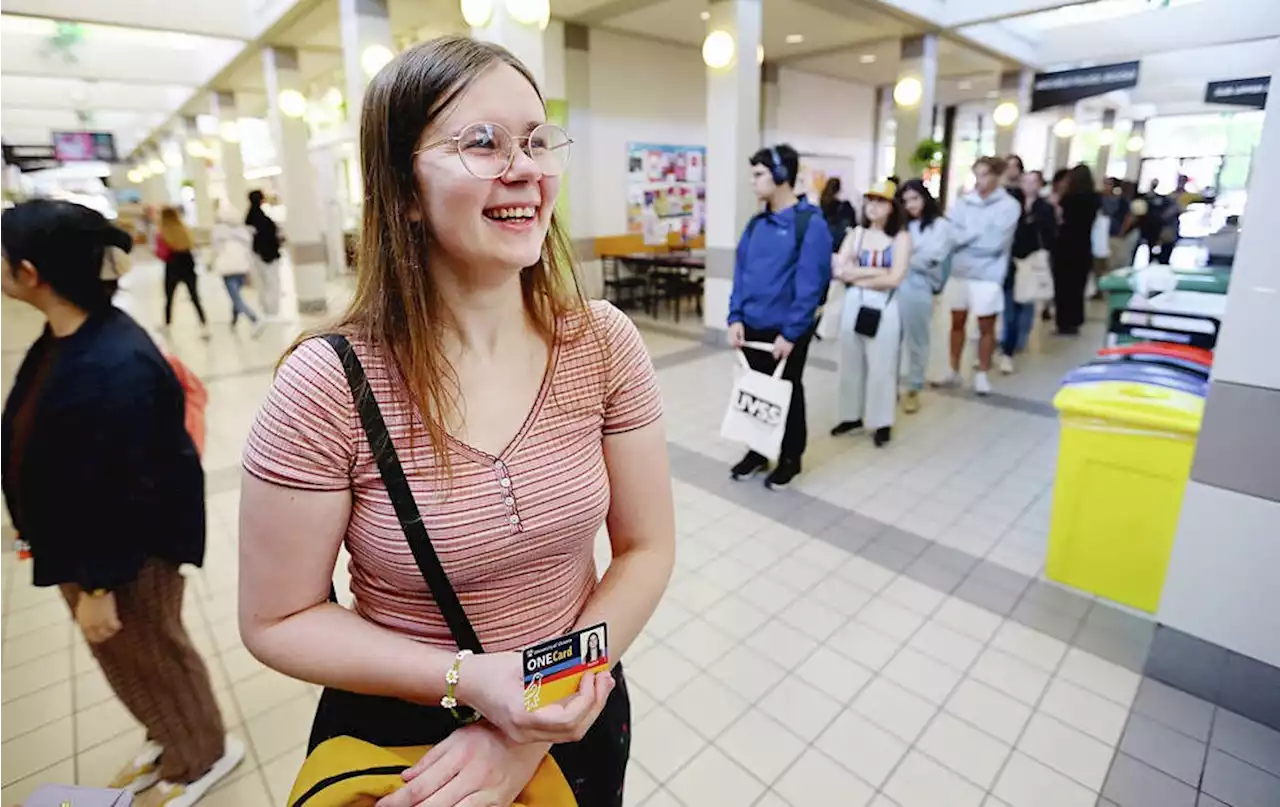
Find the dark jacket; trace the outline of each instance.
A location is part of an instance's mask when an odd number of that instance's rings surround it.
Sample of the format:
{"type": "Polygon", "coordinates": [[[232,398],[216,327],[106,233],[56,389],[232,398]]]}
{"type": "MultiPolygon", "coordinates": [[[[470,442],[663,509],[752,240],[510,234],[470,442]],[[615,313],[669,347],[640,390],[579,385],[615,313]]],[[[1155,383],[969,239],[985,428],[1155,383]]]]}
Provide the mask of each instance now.
{"type": "Polygon", "coordinates": [[[278,260],[281,254],[279,233],[277,225],[265,212],[259,205],[250,208],[245,221],[246,225],[253,228],[254,234],[252,246],[254,253],[265,262],[270,263],[278,260]]]}
{"type": "Polygon", "coordinates": [[[30,348],[21,366],[3,412],[4,497],[19,535],[32,546],[35,586],[74,582],[86,589],[113,588],[134,580],[145,559],[157,558],[175,563],[202,564],[205,545],[204,477],[197,452],[184,426],[184,392],[171,368],[144,330],[124,312],[110,308],[92,315],[73,335],[56,340],[48,329],[30,348]],[[17,435],[18,414],[32,395],[27,426],[17,435]]]}
{"type": "Polygon", "coordinates": [[[833,254],[839,251],[841,245],[849,230],[857,226],[857,215],[852,205],[847,201],[838,201],[834,204],[828,205],[822,209],[822,213],[832,237],[833,254]]]}
{"type": "Polygon", "coordinates": [[[1013,258],[1024,258],[1039,249],[1052,250],[1057,232],[1056,214],[1053,205],[1042,197],[1034,201],[1029,212],[1025,207],[1016,229],[1011,253],[1013,258]]]}
{"type": "Polygon", "coordinates": [[[1059,203],[1062,215],[1054,252],[1058,255],[1087,263],[1092,261],[1092,228],[1101,207],[1101,195],[1091,191],[1086,193],[1066,194],[1059,203]]]}

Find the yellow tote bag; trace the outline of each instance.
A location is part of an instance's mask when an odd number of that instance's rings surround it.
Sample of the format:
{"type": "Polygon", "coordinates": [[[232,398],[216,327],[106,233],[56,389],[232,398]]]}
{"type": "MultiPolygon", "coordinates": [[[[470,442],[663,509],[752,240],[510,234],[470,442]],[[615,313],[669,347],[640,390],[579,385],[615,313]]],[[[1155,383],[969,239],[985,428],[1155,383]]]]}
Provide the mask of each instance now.
{"type": "MultiPolygon", "coordinates": [[[[308,756],[297,776],[289,798],[288,807],[371,807],[379,799],[392,793],[404,785],[401,774],[426,754],[431,746],[384,748],[344,735],[323,742],[308,756]]],[[[555,759],[547,755],[512,807],[577,807],[576,799],[555,759]]]]}

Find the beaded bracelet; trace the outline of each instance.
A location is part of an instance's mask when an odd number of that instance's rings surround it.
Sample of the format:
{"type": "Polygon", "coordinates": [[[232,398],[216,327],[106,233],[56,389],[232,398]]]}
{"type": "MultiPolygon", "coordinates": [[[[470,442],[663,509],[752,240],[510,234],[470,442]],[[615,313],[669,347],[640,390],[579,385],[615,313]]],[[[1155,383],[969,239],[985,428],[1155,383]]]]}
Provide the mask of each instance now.
{"type": "Polygon", "coordinates": [[[447,690],[441,701],[441,706],[448,709],[456,720],[465,725],[478,721],[481,717],[480,713],[468,707],[463,707],[461,712],[456,697],[456,691],[460,678],[460,669],[462,661],[473,654],[471,650],[461,650],[456,654],[454,663],[446,675],[447,690]]]}

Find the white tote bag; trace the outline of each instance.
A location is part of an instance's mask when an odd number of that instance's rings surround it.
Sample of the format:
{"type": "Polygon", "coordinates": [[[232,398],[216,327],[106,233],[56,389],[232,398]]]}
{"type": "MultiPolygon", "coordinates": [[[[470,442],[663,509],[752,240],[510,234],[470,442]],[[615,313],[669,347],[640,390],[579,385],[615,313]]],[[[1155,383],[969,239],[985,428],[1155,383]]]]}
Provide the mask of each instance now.
{"type": "MultiPolygon", "coordinates": [[[[792,382],[781,379],[787,361],[779,362],[772,376],[750,369],[743,352],[739,350],[736,354],[744,370],[735,383],[721,429],[721,436],[739,443],[745,443],[747,447],[771,460],[776,460],[780,454],[792,393],[792,382]]],[[[772,352],[773,344],[748,341],[743,348],[772,352]]]]}
{"type": "Polygon", "coordinates": [[[1024,258],[1014,258],[1015,272],[1013,295],[1016,303],[1024,303],[1053,300],[1054,294],[1054,284],[1047,250],[1039,249],[1024,258]]]}

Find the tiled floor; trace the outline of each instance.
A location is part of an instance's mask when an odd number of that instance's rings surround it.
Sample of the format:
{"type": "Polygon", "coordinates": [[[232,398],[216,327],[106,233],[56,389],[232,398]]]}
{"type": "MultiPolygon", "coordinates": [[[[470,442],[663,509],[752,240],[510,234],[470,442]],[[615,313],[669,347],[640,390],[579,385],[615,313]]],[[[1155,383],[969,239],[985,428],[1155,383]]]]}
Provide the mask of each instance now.
{"type": "MultiPolygon", "coordinates": [[[[665,394],[677,509],[678,568],[660,608],[626,659],[636,728],[625,802],[648,807],[871,805],[875,807],[1179,807],[1275,807],[1280,804],[1280,734],[1140,675],[1153,630],[1148,620],[1041,580],[1058,428],[1046,403],[1060,374],[1090,351],[1096,333],[1070,343],[1050,341],[988,400],[928,393],[921,414],[901,418],[890,447],[875,451],[867,439],[830,439],[835,379],[832,345],[818,344],[806,377],[812,432],[805,473],[792,491],[766,496],[757,485],[729,483],[725,467],[740,451],[716,435],[733,373],[726,352],[699,343],[700,333],[666,326],[644,328],[665,394]]],[[[206,278],[207,306],[221,317],[211,345],[197,340],[190,310],[180,302],[175,351],[204,377],[210,393],[207,454],[210,538],[206,567],[188,575],[187,624],[210,666],[226,721],[250,749],[245,763],[204,802],[212,807],[282,805],[302,755],[316,690],[260,667],[240,644],[235,622],[237,469],[240,447],[277,356],[298,327],[277,325],[259,342],[227,333],[225,295],[206,278]]],[[[100,784],[133,752],[142,732],[112,697],[54,592],[31,588],[27,568],[3,554],[3,804],[17,804],[36,784],[53,781],[100,784]]],[[[8,382],[37,323],[31,315],[5,301],[3,373],[8,382]]],[[[159,309],[154,266],[143,266],[135,279],[139,317],[154,322],[159,309]]]]}

